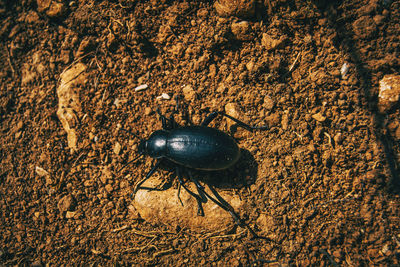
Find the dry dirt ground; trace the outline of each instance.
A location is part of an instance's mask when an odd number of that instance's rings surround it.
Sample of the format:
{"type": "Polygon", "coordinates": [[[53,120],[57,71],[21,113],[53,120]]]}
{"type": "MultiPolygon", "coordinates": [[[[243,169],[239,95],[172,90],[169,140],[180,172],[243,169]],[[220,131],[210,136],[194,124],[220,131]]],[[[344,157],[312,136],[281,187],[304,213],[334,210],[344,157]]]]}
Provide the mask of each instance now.
{"type": "MultiPolygon", "coordinates": [[[[288,265],[352,266],[397,265],[400,260],[400,202],[399,195],[400,111],[397,104],[385,111],[378,110],[378,83],[386,74],[399,74],[400,2],[393,0],[326,1],[320,0],[211,1],[51,0],[0,0],[0,87],[0,165],[0,265],[90,264],[109,265],[217,265],[221,266],[288,265]],[[270,126],[268,130],[249,133],[240,129],[232,132],[247,156],[234,167],[213,177],[232,177],[231,187],[216,185],[217,191],[233,193],[247,203],[239,211],[242,218],[256,233],[270,239],[254,239],[240,227],[215,231],[195,231],[190,224],[172,226],[143,219],[134,204],[133,188],[151,167],[151,158],[142,158],[128,165],[137,155],[138,136],[143,138],[162,127],[155,109],[170,115],[175,106],[174,96],[180,96],[188,115],[176,114],[177,122],[198,124],[211,111],[232,107],[246,123],[270,126]],[[73,77],[65,77],[70,68],[81,71],[73,77]],[[66,89],[70,95],[64,99],[60,88],[66,89]],[[140,92],[135,87],[145,84],[149,86],[140,92]],[[171,99],[160,99],[161,94],[167,94],[171,99]]],[[[166,166],[154,175],[164,183],[161,189],[178,188],[174,173],[166,166]]],[[[212,125],[228,133],[227,120],[219,119],[212,125]]],[[[215,175],[195,172],[197,177],[215,175]]],[[[183,217],[196,217],[196,214],[178,214],[183,217]]]]}

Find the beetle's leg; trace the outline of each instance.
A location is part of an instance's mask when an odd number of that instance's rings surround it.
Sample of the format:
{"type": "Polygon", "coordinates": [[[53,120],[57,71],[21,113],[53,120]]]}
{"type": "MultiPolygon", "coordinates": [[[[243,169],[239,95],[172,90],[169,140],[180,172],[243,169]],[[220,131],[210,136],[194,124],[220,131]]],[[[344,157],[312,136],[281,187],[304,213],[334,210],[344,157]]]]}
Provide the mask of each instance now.
{"type": "Polygon", "coordinates": [[[160,117],[160,119],[162,123],[162,127],[164,130],[168,130],[169,128],[168,123],[167,125],[167,120],[168,120],[161,112],[159,108],[158,107],[156,111],[160,117]]]}
{"type": "Polygon", "coordinates": [[[208,185],[209,188],[214,195],[220,202],[221,204],[225,205],[228,209],[228,211],[231,215],[235,221],[239,226],[243,228],[247,228],[252,236],[255,238],[257,238],[259,237],[254,231],[248,224],[242,222],[239,216],[234,210],[216,191],[212,186],[208,185]]]}
{"type": "Polygon", "coordinates": [[[242,222],[239,216],[230,205],[230,204],[225,201],[215,190],[212,186],[207,186],[209,187],[211,191],[217,199],[216,199],[206,192],[204,188],[196,179],[192,177],[190,173],[189,172],[189,176],[192,182],[193,181],[196,185],[196,186],[201,193],[220,207],[226,211],[229,212],[232,217],[237,225],[243,228],[247,228],[253,237],[258,237],[258,236],[251,227],[246,224],[242,222]]]}
{"type": "Polygon", "coordinates": [[[195,184],[198,191],[199,195],[204,203],[207,202],[207,196],[203,193],[205,193],[204,188],[196,179],[194,179],[190,170],[188,170],[189,177],[191,181],[195,184]]]}
{"type": "Polygon", "coordinates": [[[159,108],[158,107],[156,111],[160,117],[160,119],[162,123],[162,127],[164,130],[168,130],[173,129],[177,127],[177,123],[175,122],[174,115],[177,113],[179,104],[178,97],[176,97],[177,104],[174,110],[169,118],[162,114],[159,108]]]}
{"type": "Polygon", "coordinates": [[[180,202],[182,206],[184,206],[182,201],[180,197],[180,193],[183,180],[181,183],[181,180],[183,179],[181,179],[179,171],[179,167],[176,167],[176,174],[178,178],[179,182],[177,195],[178,199],[180,202]]]}
{"type": "MultiPolygon", "coordinates": [[[[197,212],[199,216],[204,216],[204,211],[202,205],[202,198],[194,193],[189,189],[185,186],[184,182],[180,174],[180,171],[178,166],[176,169],[177,176],[181,186],[192,196],[196,199],[198,206],[198,210],[197,212]]],[[[183,206],[182,200],[181,203],[183,206]]]]}
{"type": "Polygon", "coordinates": [[[134,193],[136,193],[139,189],[142,184],[151,177],[158,168],[160,166],[161,160],[158,160],[147,174],[145,178],[140,181],[136,186],[134,190],[134,193]]]}
{"type": "Polygon", "coordinates": [[[169,121],[170,125],[170,127],[169,125],[170,129],[174,129],[177,128],[177,123],[176,123],[174,118],[174,114],[171,114],[169,121]]]}
{"type": "Polygon", "coordinates": [[[250,131],[255,130],[266,130],[270,128],[267,125],[263,126],[252,126],[245,123],[225,113],[221,112],[220,113],[221,115],[226,117],[232,120],[237,123],[237,124],[243,128],[244,128],[250,131]]]}
{"type": "Polygon", "coordinates": [[[218,116],[219,112],[213,112],[207,116],[201,124],[201,126],[208,126],[210,122],[216,118],[218,116]]]}
{"type": "Polygon", "coordinates": [[[245,123],[223,112],[212,112],[212,113],[208,115],[204,121],[202,122],[201,126],[206,126],[219,115],[221,115],[226,117],[232,120],[237,123],[240,127],[244,128],[250,131],[255,130],[266,130],[270,128],[267,126],[252,126],[245,123]]]}
{"type": "Polygon", "coordinates": [[[174,118],[174,116],[177,112],[177,110],[174,110],[171,115],[169,119],[169,127],[170,129],[174,129],[177,128],[177,124],[174,118]]]}
{"type": "Polygon", "coordinates": [[[177,112],[179,110],[180,106],[180,101],[179,103],[180,97],[178,93],[175,97],[176,104],[175,108],[175,112],[177,112]]]}
{"type": "Polygon", "coordinates": [[[225,200],[224,203],[221,203],[221,202],[217,200],[205,191],[204,187],[195,179],[193,177],[189,178],[194,182],[197,188],[201,193],[201,194],[205,196],[216,204],[223,209],[229,212],[235,221],[239,226],[242,226],[243,225],[239,217],[234,210],[229,204],[226,205],[227,202],[225,200]]]}
{"type": "Polygon", "coordinates": [[[177,197],[180,202],[182,206],[184,206],[182,201],[180,197],[181,185],[181,183],[179,183],[178,188],[177,197]]]}

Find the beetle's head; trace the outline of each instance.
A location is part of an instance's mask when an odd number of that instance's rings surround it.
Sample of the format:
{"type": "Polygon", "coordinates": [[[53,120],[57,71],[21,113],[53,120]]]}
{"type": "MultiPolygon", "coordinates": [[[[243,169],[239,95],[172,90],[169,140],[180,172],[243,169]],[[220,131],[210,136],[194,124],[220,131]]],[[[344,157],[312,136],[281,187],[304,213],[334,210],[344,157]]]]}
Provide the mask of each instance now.
{"type": "Polygon", "coordinates": [[[144,154],[142,155],[147,155],[153,158],[160,158],[164,156],[165,156],[166,147],[167,143],[167,137],[168,133],[166,131],[162,130],[158,130],[158,131],[153,132],[147,140],[141,142],[138,148],[140,153],[144,154]]]}

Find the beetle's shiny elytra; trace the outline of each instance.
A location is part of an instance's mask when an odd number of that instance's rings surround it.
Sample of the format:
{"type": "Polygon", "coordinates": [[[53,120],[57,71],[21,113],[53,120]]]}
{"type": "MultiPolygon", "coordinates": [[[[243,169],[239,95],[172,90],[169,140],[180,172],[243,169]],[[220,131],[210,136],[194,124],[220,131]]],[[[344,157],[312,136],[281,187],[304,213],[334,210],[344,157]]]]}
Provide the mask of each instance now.
{"type": "Polygon", "coordinates": [[[162,130],[154,132],[144,144],[145,151],[142,152],[154,158],[160,159],[165,158],[173,162],[186,167],[201,170],[222,170],[230,167],[237,162],[240,156],[240,150],[234,139],[230,136],[223,132],[213,128],[201,126],[188,126],[169,130],[171,131],[162,130]]]}

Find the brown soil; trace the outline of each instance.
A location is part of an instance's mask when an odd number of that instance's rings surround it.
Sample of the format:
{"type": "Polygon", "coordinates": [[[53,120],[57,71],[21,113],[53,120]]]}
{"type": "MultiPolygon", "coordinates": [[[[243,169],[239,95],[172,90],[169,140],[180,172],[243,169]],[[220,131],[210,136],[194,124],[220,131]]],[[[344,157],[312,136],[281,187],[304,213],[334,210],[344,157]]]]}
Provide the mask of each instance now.
{"type": "MultiPolygon", "coordinates": [[[[220,1],[217,9],[210,1],[140,1],[120,0],[110,1],[80,0],[76,1],[30,0],[14,1],[0,0],[0,77],[1,81],[0,102],[0,208],[0,265],[80,264],[121,265],[219,265],[246,266],[250,264],[315,265],[391,265],[400,263],[400,201],[399,197],[400,109],[396,106],[382,115],[377,108],[379,80],[386,74],[399,74],[400,3],[389,0],[332,1],[270,0],[256,2],[256,9],[224,12],[223,4],[251,6],[251,1],[220,1]],[[268,124],[270,129],[263,132],[237,132],[239,145],[251,154],[257,167],[252,183],[238,188],[218,188],[236,193],[248,203],[241,215],[256,232],[273,240],[253,239],[240,228],[224,232],[194,232],[187,226],[173,227],[144,221],[133,207],[133,187],[150,169],[150,158],[126,165],[136,154],[138,136],[145,137],[162,126],[155,111],[158,107],[169,115],[174,108],[176,95],[183,95],[192,122],[197,124],[212,110],[223,110],[227,103],[237,103],[248,123],[259,125],[268,124]],[[86,81],[79,91],[80,111],[76,114],[77,148],[75,152],[68,148],[67,135],[57,115],[58,101],[57,90],[61,73],[77,61],[88,66],[86,81]],[[135,92],[135,86],[149,84],[147,90],[135,92]],[[342,78],[341,69],[344,63],[348,64],[348,73],[342,78]],[[156,99],[163,93],[169,93],[171,100],[156,99]],[[181,90],[189,84],[195,90],[181,90]]],[[[221,175],[245,175],[246,164],[241,163],[221,175]]],[[[177,187],[175,176],[168,170],[159,170],[158,176],[172,181],[168,186],[177,187]]],[[[215,126],[227,131],[226,122],[220,120],[215,126]]],[[[179,123],[184,123],[185,116],[176,116],[179,123]]]]}

